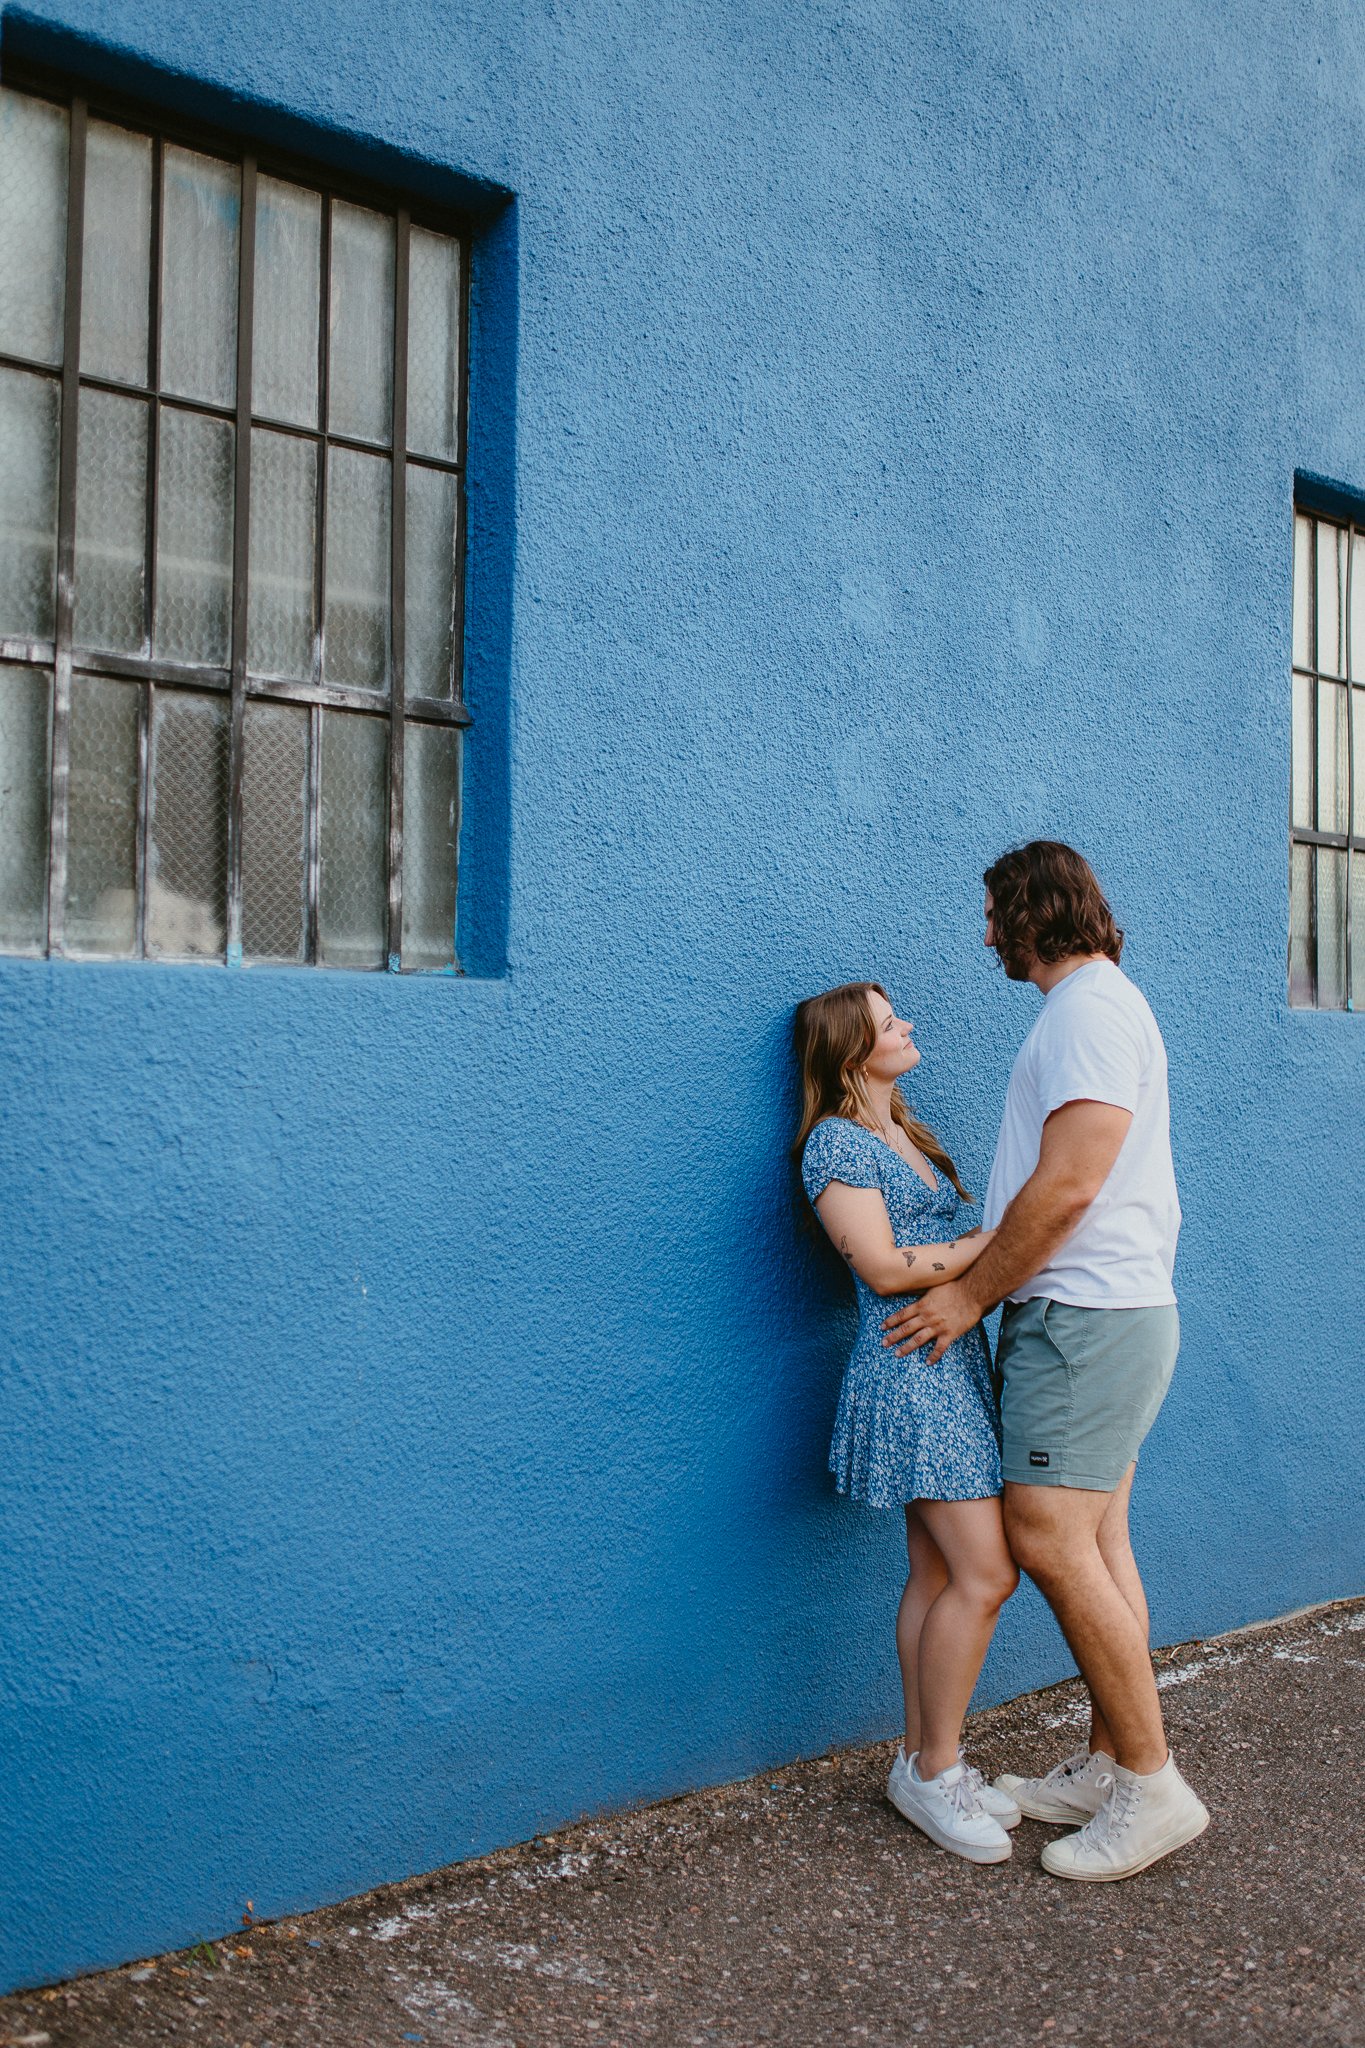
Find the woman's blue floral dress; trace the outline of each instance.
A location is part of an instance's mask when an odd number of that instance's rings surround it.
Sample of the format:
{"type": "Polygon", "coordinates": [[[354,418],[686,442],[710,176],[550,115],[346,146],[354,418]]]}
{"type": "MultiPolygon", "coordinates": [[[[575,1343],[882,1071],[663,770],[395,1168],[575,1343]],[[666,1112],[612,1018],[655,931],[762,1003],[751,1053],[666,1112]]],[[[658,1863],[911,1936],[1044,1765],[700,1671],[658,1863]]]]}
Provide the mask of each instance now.
{"type": "MultiPolygon", "coordinates": [[[[854,1273],[860,1319],[857,1338],[842,1386],[829,1460],[839,1491],[872,1506],[896,1506],[919,1499],[951,1501],[991,1497],[1001,1494],[998,1406],[983,1332],[978,1325],[953,1344],[937,1364],[927,1364],[927,1351],[900,1356],[882,1344],[882,1321],[905,1297],[880,1297],[854,1273]]],[[[812,1204],[832,1181],[882,1191],[897,1246],[948,1242],[972,1226],[953,1184],[934,1167],[934,1190],[892,1148],[858,1123],[832,1116],[814,1127],[803,1150],[802,1171],[805,1190],[812,1204]]]]}

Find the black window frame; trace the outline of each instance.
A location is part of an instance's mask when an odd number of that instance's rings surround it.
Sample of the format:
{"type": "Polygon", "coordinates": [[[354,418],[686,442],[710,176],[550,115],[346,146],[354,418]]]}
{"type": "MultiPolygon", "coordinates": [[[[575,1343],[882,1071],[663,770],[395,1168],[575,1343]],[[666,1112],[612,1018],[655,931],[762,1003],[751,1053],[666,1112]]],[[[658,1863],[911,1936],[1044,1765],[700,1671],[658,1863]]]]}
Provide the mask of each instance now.
{"type": "MultiPolygon", "coordinates": [[[[70,117],[62,361],[59,367],[0,351],[0,366],[48,377],[60,386],[55,619],[52,641],[0,636],[0,662],[52,672],[47,957],[62,957],[67,848],[68,745],[72,674],[100,675],[217,694],[228,699],[225,948],[205,963],[242,967],[242,818],[245,711],[249,700],[311,707],[310,761],[316,761],[320,712],[327,708],[385,715],[389,719],[386,948],[377,971],[450,974],[459,968],[407,967],[402,962],[404,728],[415,723],[465,729],[473,723],[464,697],[471,246],[475,229],[467,215],[420,199],[393,183],[358,177],[313,159],[29,64],[5,63],[0,79],[6,87],[66,108],[70,117]],[[313,442],[319,450],[314,597],[318,640],[323,630],[328,451],[332,446],[382,453],[375,443],[331,430],[326,413],[331,198],[370,207],[395,221],[392,418],[387,452],[391,458],[388,688],[381,691],[329,682],[315,668],[307,681],[251,676],[246,668],[252,427],[261,427],[313,442]],[[229,421],[235,430],[230,659],[227,668],[79,648],[73,644],[78,401],[82,387],[144,399],[150,413],[145,537],[144,630],[149,650],[155,614],[161,405],[229,421]],[[241,170],[235,398],[231,408],[161,390],[161,162],[167,145],[228,161],[241,170]],[[80,371],[86,132],[92,117],[148,136],[153,149],[148,358],[152,381],[140,387],[80,371]],[[315,430],[251,411],[256,182],[264,175],[319,193],[322,202],[318,414],[315,430]],[[459,244],[457,460],[410,452],[407,447],[408,257],[412,227],[427,229],[459,244]],[[406,470],[409,461],[456,477],[451,684],[449,697],[410,696],[405,688],[406,470]]],[[[147,961],[145,938],[150,691],[140,696],[136,871],[137,927],[133,951],[112,958],[147,961]]],[[[317,958],[318,777],[310,772],[310,850],[306,888],[306,958],[299,965],[354,972],[317,958]]]]}

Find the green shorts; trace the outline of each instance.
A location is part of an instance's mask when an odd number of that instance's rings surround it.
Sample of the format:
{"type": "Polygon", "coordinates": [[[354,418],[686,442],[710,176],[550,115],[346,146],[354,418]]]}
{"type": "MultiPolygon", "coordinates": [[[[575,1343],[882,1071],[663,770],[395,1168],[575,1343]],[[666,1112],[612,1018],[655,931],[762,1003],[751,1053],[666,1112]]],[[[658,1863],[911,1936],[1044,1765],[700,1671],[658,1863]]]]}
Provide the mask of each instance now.
{"type": "Polygon", "coordinates": [[[1157,1416],[1169,1384],[1179,1345],[1179,1321],[1176,1306],[1088,1309],[1044,1298],[1003,1305],[996,1367],[1002,1381],[1003,1475],[1006,1481],[1112,1492],[1117,1488],[1157,1416]]]}

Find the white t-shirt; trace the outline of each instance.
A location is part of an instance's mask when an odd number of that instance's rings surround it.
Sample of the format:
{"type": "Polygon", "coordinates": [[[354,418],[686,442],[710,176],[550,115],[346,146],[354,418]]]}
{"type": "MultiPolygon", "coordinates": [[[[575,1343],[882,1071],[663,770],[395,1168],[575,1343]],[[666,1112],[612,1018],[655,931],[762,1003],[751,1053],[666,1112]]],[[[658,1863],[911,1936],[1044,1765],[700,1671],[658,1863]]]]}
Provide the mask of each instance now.
{"type": "Polygon", "coordinates": [[[1014,1063],[986,1200],[985,1225],[997,1226],[1009,1202],[1037,1166],[1043,1126],[1049,1114],[1072,1100],[1093,1100],[1130,1110],[1133,1119],[1114,1165],[1079,1226],[1039,1272],[1017,1289],[1011,1299],[1049,1298],[1079,1307],[1146,1307],[1174,1303],[1172,1272],[1181,1217],[1170,1148],[1166,1053],[1156,1021],[1143,995],[1113,962],[1102,958],[1069,973],[1049,994],[1014,1063]]]}

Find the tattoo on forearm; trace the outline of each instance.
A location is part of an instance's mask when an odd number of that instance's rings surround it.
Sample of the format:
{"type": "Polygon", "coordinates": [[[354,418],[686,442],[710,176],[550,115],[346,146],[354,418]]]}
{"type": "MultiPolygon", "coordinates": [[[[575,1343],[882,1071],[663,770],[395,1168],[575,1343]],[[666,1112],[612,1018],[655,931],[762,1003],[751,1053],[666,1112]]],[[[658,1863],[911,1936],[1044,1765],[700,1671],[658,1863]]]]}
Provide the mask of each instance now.
{"type": "Polygon", "coordinates": [[[848,1264],[853,1265],[853,1255],[849,1247],[847,1235],[843,1234],[840,1238],[839,1247],[840,1253],[848,1264]]]}
{"type": "Polygon", "coordinates": [[[902,1255],[905,1263],[908,1269],[913,1269],[916,1263],[916,1254],[907,1250],[903,1250],[902,1255]]]}
{"type": "Polygon", "coordinates": [[[946,1270],[945,1265],[937,1262],[932,1262],[932,1270],[940,1273],[946,1270]]]}

